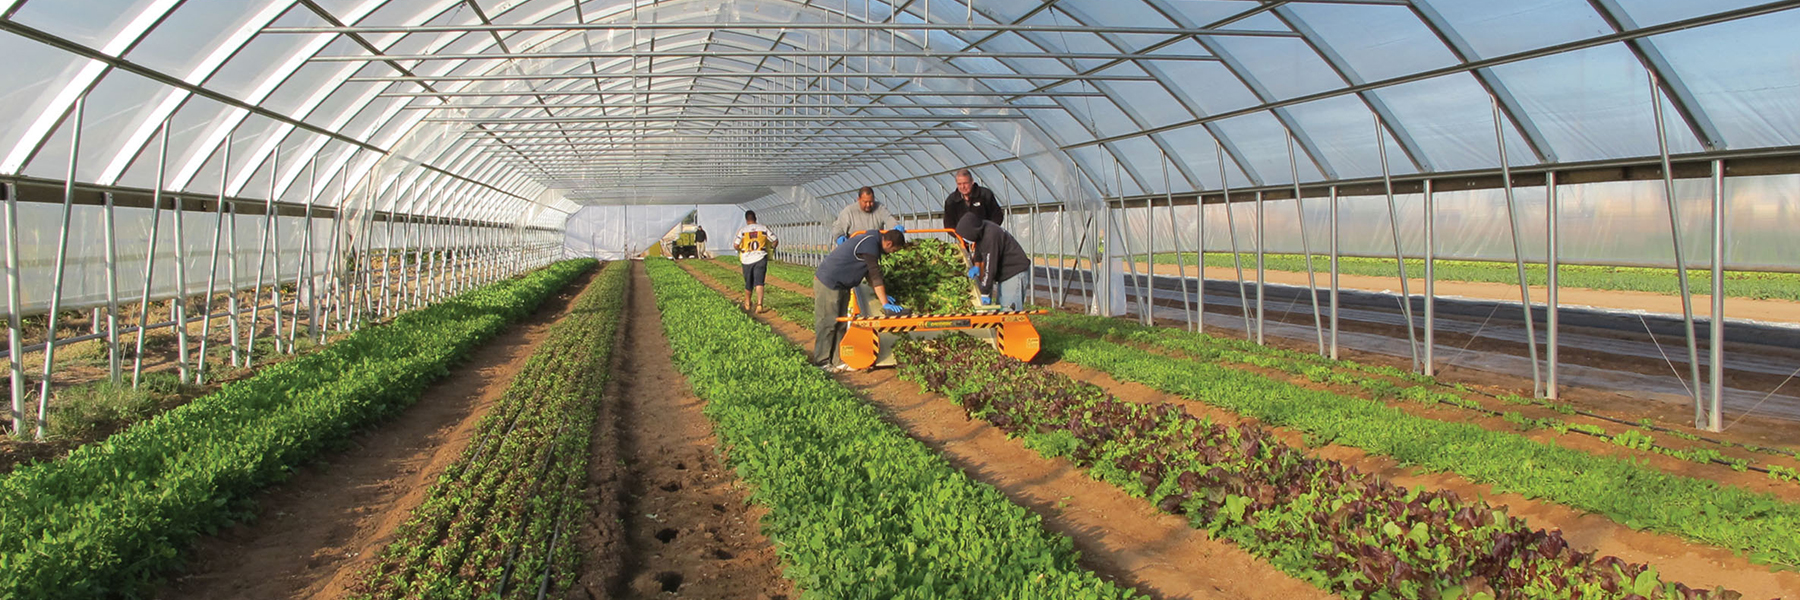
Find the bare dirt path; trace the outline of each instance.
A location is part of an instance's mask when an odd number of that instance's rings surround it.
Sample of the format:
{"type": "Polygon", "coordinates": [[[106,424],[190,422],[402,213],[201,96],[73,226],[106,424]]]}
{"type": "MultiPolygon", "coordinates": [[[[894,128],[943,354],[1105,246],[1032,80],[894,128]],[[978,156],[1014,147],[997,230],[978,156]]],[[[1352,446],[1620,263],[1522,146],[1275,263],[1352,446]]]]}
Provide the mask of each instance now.
{"type": "MultiPolygon", "coordinates": [[[[1178,516],[1161,513],[1146,502],[1088,477],[1065,461],[1045,459],[987,424],[969,420],[960,409],[939,395],[921,393],[916,385],[898,380],[892,368],[836,376],[903,429],[947,458],[954,466],[1007,495],[1013,501],[1043,517],[1047,528],[1071,538],[1082,553],[1082,564],[1110,580],[1143,591],[1155,598],[1332,598],[1330,594],[1294,578],[1227,542],[1210,539],[1178,516]]],[[[755,317],[803,348],[811,343],[812,332],[769,313],[755,317]]],[[[699,279],[718,291],[735,291],[700,273],[699,279]]]]}
{"type": "Polygon", "coordinates": [[[437,475],[462,452],[481,417],[501,395],[555,322],[567,314],[575,297],[591,283],[597,267],[545,301],[535,314],[486,343],[444,379],[427,388],[417,403],[378,429],[355,435],[348,449],[299,470],[293,478],[258,495],[258,520],[224,530],[200,542],[190,554],[190,568],[163,588],[159,596],[172,599],[243,598],[338,598],[416,507],[437,475]]]}
{"type": "Polygon", "coordinates": [[[702,409],[705,402],[693,394],[685,379],[675,368],[650,283],[640,263],[634,263],[620,346],[615,354],[614,376],[603,405],[590,480],[610,481],[618,492],[619,503],[598,502],[593,519],[623,519],[622,536],[599,535],[600,523],[590,523],[581,541],[588,556],[583,577],[570,594],[572,598],[658,598],[672,591],[677,597],[770,600],[798,597],[791,583],[781,575],[779,555],[757,526],[763,511],[749,503],[748,490],[715,452],[718,441],[702,409]],[[603,556],[620,557],[609,563],[603,556]]]}

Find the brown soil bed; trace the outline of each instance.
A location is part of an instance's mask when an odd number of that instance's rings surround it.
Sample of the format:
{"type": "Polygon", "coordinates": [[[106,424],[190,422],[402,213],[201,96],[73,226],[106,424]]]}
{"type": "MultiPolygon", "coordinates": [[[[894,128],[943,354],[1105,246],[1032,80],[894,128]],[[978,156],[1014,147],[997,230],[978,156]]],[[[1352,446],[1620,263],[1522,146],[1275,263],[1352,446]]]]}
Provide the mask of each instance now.
{"type": "Polygon", "coordinates": [[[380,428],[355,435],[349,448],[298,470],[293,478],[258,495],[257,520],[224,530],[199,542],[191,552],[189,569],[163,587],[161,598],[340,598],[420,502],[443,469],[453,462],[470,440],[476,426],[555,323],[567,314],[575,297],[590,284],[596,271],[589,272],[543,303],[535,314],[486,343],[442,380],[428,387],[416,403],[380,428]]]}
{"type": "Polygon", "coordinates": [[[749,503],[748,491],[717,453],[717,441],[710,422],[701,412],[704,405],[674,366],[652,289],[640,263],[634,263],[622,336],[595,437],[589,475],[592,511],[579,539],[585,556],[584,571],[569,597],[581,599],[679,597],[733,599],[782,599],[798,597],[791,583],[781,576],[779,557],[770,541],[760,533],[761,509],[749,503]]]}
{"type": "MultiPolygon", "coordinates": [[[[892,368],[836,376],[910,435],[945,456],[953,466],[1006,494],[1008,498],[1042,517],[1048,529],[1069,537],[1082,553],[1082,565],[1110,580],[1160,598],[1331,598],[1329,594],[1290,576],[1228,542],[1214,540],[1189,526],[1184,518],[1159,512],[1146,502],[1089,477],[1065,461],[1045,459],[991,426],[973,421],[941,395],[922,393],[916,385],[898,380],[892,368]]],[[[807,328],[790,323],[771,313],[755,316],[801,347],[809,345],[813,333],[807,328]]],[[[730,297],[739,290],[690,269],[703,282],[730,297]]]]}

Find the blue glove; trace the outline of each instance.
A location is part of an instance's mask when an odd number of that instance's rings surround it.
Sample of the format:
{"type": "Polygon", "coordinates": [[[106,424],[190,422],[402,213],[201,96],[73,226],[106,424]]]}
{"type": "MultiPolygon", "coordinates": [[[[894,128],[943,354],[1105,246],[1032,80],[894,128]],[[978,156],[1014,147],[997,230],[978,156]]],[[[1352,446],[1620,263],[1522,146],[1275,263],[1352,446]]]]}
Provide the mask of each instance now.
{"type": "Polygon", "coordinates": [[[886,298],[886,303],[891,304],[898,304],[898,300],[894,297],[889,294],[886,298]]]}
{"type": "Polygon", "coordinates": [[[900,313],[904,311],[904,307],[891,301],[883,305],[884,310],[890,313],[900,313]]]}
{"type": "Polygon", "coordinates": [[[980,266],[971,266],[967,272],[967,276],[972,279],[978,279],[980,275],[980,266]]]}
{"type": "Polygon", "coordinates": [[[987,295],[980,295],[980,305],[992,305],[991,297],[987,295]]]}
{"type": "Polygon", "coordinates": [[[836,240],[836,243],[840,245],[844,243],[848,240],[848,235],[839,235],[836,240]]]}
{"type": "Polygon", "coordinates": [[[904,224],[897,223],[893,226],[892,230],[902,232],[906,231],[904,224]]]}

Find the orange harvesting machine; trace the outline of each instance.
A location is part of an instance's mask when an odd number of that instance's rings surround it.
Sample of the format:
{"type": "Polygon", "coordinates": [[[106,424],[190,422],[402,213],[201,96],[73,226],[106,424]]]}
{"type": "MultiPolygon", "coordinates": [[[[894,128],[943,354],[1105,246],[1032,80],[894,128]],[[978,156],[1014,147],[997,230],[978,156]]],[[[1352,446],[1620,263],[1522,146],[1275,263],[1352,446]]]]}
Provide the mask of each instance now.
{"type": "MultiPolygon", "coordinates": [[[[892,366],[896,364],[892,351],[895,343],[903,337],[928,338],[960,333],[988,341],[1004,355],[1023,361],[1030,361],[1039,353],[1041,344],[1040,336],[1030,320],[1031,315],[1047,314],[1044,310],[1003,310],[998,307],[978,307],[969,312],[894,316],[871,316],[859,314],[855,299],[848,305],[852,315],[837,320],[846,324],[846,332],[840,343],[839,354],[844,364],[856,370],[864,370],[877,366],[892,366]]],[[[959,247],[969,247],[953,230],[945,229],[910,230],[908,234],[944,233],[955,239],[959,247]]],[[[970,257],[965,251],[962,255],[966,268],[970,257]]],[[[972,295],[979,297],[979,291],[971,291],[972,295]]]]}

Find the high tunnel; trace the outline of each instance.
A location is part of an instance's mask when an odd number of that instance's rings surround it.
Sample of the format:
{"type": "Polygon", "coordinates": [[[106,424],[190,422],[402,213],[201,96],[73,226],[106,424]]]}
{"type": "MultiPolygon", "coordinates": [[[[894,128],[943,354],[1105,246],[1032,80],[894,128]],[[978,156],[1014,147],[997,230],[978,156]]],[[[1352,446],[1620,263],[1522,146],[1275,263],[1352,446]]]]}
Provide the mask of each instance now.
{"type": "MultiPolygon", "coordinates": [[[[1726,421],[1724,270],[1788,274],[1800,264],[1800,40],[1800,0],[665,0],[0,0],[0,48],[9,89],[0,100],[0,181],[4,181],[9,359],[10,398],[15,428],[53,392],[55,345],[105,339],[113,378],[136,369],[119,352],[135,333],[230,313],[234,362],[239,311],[274,313],[275,337],[347,328],[443,298],[468,286],[574,256],[617,258],[645,250],[688,216],[712,228],[711,250],[726,253],[744,210],[755,210],[783,239],[781,259],[806,265],[832,245],[827,226],[863,187],[913,230],[935,227],[962,168],[1008,209],[1006,227],[1039,261],[1031,273],[1034,299],[1263,340],[1271,311],[1309,316],[1287,324],[1290,335],[1336,357],[1339,341],[1338,259],[1384,259],[1411,268],[1368,290],[1371,310],[1391,315],[1414,370],[1432,374],[1438,320],[1438,260],[1516,266],[1511,298],[1488,298],[1517,340],[1536,395],[1558,394],[1557,264],[1646,268],[1679,286],[1654,349],[1668,364],[1649,385],[1693,405],[1698,424],[1716,430],[1726,421]],[[1264,276],[1264,254],[1306,258],[1304,279],[1275,287],[1264,276]],[[1194,265],[1196,250],[1207,263],[1238,260],[1235,276],[1194,265]],[[1527,286],[1527,266],[1550,264],[1550,278],[1527,286]]],[[[1743,368],[1777,376],[1792,362],[1743,368]]]]}

